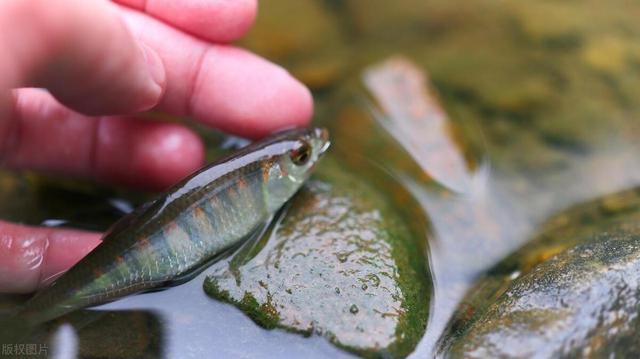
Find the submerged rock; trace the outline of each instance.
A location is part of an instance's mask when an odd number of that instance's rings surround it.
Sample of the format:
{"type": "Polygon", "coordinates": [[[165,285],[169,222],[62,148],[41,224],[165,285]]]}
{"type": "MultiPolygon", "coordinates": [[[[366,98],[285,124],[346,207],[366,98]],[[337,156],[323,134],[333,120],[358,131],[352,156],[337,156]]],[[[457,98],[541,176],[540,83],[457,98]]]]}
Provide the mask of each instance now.
{"type": "Polygon", "coordinates": [[[448,357],[585,357],[640,356],[640,320],[638,313],[640,304],[640,191],[634,190],[607,197],[565,212],[548,223],[545,231],[530,243],[506,259],[477,283],[460,306],[444,338],[442,348],[448,357]]]}
{"type": "Polygon", "coordinates": [[[321,2],[314,0],[278,0],[266,6],[261,7],[260,12],[253,30],[241,43],[257,53],[286,67],[297,78],[314,90],[325,89],[339,81],[349,67],[351,47],[341,32],[339,23],[321,2]]]}
{"type": "Polygon", "coordinates": [[[295,198],[286,212],[276,223],[270,231],[255,243],[246,245],[229,261],[217,264],[214,271],[205,281],[205,291],[215,298],[235,304],[259,324],[267,328],[277,327],[306,335],[316,334],[322,335],[338,346],[365,356],[389,355],[395,358],[408,355],[422,337],[427,323],[431,285],[424,246],[424,238],[416,238],[410,228],[391,207],[389,201],[371,185],[341,170],[329,161],[324,161],[319,180],[311,181],[295,198]]]}
{"type": "Polygon", "coordinates": [[[605,357],[611,354],[623,356],[640,355],[640,321],[637,316],[640,303],[640,236],[629,236],[625,234],[616,234],[603,237],[599,241],[578,246],[552,258],[537,267],[530,273],[514,281],[509,288],[469,328],[467,333],[461,336],[451,350],[450,357],[605,357]]]}

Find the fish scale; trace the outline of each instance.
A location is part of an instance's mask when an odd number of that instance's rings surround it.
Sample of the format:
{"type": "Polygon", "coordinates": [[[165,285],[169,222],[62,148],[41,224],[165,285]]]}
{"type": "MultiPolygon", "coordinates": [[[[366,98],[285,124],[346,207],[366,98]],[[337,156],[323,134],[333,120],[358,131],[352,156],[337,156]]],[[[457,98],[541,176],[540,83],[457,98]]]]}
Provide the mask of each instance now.
{"type": "Polygon", "coordinates": [[[188,278],[225,250],[240,243],[262,224],[300,188],[329,144],[327,131],[320,129],[303,129],[284,132],[250,145],[228,157],[213,163],[187,178],[158,199],[142,206],[116,223],[106,234],[98,247],[48,287],[40,291],[28,302],[19,315],[33,322],[46,321],[80,308],[105,303],[127,295],[158,288],[188,278]]]}

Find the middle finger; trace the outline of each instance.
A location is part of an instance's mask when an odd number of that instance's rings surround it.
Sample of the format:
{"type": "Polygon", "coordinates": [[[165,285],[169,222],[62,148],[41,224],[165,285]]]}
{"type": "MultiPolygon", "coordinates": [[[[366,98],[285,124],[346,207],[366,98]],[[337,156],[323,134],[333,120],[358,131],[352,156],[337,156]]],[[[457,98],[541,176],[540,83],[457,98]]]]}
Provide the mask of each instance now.
{"type": "Polygon", "coordinates": [[[198,39],[173,28],[144,14],[122,7],[121,10],[133,34],[159,54],[166,68],[166,92],[158,107],[172,114],[190,116],[206,124],[238,135],[250,137],[260,137],[283,127],[302,126],[308,124],[313,110],[313,103],[309,90],[282,68],[244,50],[232,46],[212,44],[198,39]]]}

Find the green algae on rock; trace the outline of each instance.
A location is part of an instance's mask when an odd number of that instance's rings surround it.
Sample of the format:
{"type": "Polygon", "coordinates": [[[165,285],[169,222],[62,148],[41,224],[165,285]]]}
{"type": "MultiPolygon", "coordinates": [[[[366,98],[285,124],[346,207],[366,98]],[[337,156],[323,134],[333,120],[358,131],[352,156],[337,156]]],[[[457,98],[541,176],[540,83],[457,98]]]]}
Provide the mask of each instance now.
{"type": "Polygon", "coordinates": [[[640,320],[637,315],[640,299],[640,190],[632,190],[615,194],[571,209],[550,220],[541,235],[506,259],[486,274],[468,294],[455,315],[443,340],[442,348],[448,357],[527,357],[531,356],[552,357],[595,357],[640,355],[640,320]]]}
{"type": "Polygon", "coordinates": [[[272,229],[257,242],[242,249],[229,261],[218,264],[205,281],[205,291],[215,298],[235,304],[259,324],[267,328],[277,327],[307,335],[316,334],[324,336],[337,346],[364,356],[383,356],[401,357],[408,355],[422,337],[427,323],[431,285],[425,253],[412,235],[410,229],[390,207],[388,201],[372,186],[345,172],[334,163],[325,160],[318,180],[311,181],[293,201],[283,217],[277,220],[272,229]]]}

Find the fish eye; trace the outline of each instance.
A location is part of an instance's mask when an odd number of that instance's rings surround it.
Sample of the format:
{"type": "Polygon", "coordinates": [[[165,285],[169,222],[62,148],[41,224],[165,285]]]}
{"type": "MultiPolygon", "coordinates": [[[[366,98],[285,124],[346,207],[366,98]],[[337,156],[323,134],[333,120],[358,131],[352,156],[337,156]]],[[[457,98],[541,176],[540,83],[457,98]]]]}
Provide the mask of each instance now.
{"type": "Polygon", "coordinates": [[[311,147],[308,142],[304,141],[300,141],[297,147],[292,150],[290,154],[291,159],[294,164],[300,166],[306,164],[309,160],[311,156],[311,147]]]}

